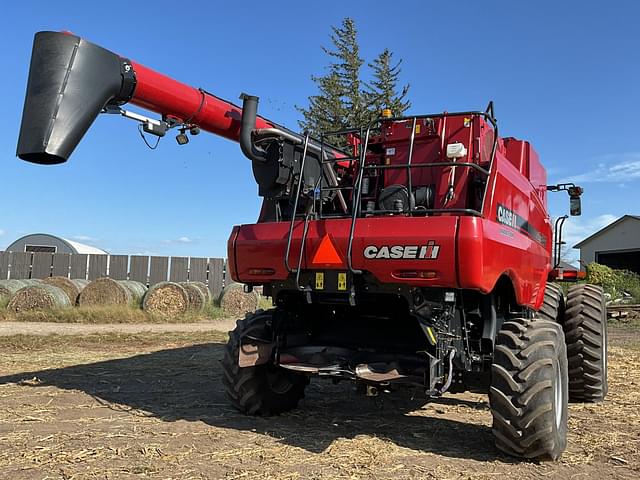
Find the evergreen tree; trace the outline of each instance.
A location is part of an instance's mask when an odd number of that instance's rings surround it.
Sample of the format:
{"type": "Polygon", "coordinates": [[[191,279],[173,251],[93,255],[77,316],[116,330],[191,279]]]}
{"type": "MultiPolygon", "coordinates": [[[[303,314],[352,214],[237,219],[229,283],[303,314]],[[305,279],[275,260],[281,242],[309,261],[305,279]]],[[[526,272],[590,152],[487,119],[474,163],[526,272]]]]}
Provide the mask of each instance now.
{"type": "Polygon", "coordinates": [[[397,92],[398,79],[401,71],[400,66],[401,60],[394,65],[392,59],[393,54],[386,48],[369,66],[373,72],[373,80],[368,86],[367,94],[369,107],[375,116],[379,115],[382,110],[386,108],[391,109],[393,116],[402,116],[411,105],[410,101],[405,100],[409,90],[410,84],[405,85],[400,93],[397,92]]]}
{"type": "MultiPolygon", "coordinates": [[[[392,108],[394,115],[402,115],[411,104],[405,100],[410,85],[405,86],[400,94],[396,92],[401,62],[393,65],[391,52],[386,48],[369,66],[373,72],[373,80],[369,86],[361,80],[361,71],[364,61],[360,55],[355,22],[350,18],[345,18],[339,27],[332,27],[331,41],[332,48],[321,47],[331,59],[327,74],[323,76],[312,76],[312,80],[317,84],[318,94],[308,97],[308,108],[296,107],[303,114],[303,120],[299,122],[301,128],[316,136],[323,132],[335,131],[350,127],[366,126],[369,122],[379,116],[382,108],[392,108]]],[[[328,139],[328,141],[342,147],[346,140],[344,136],[328,139]]]]}
{"type": "MultiPolygon", "coordinates": [[[[308,109],[296,108],[303,113],[304,120],[299,122],[300,127],[313,135],[318,136],[323,132],[336,131],[349,127],[346,119],[347,113],[344,105],[341,82],[336,72],[333,71],[324,77],[312,76],[312,80],[316,83],[318,90],[318,94],[308,97],[309,103],[308,109]]],[[[327,141],[334,144],[337,139],[332,139],[327,141]]]]}
{"type": "MultiPolygon", "coordinates": [[[[323,51],[335,60],[329,65],[329,73],[324,76],[312,76],[312,80],[317,84],[318,94],[309,97],[309,108],[296,107],[303,115],[303,120],[299,123],[301,128],[317,136],[322,132],[334,131],[360,124],[368,117],[365,95],[361,88],[360,71],[364,61],[360,56],[355,24],[351,18],[345,18],[340,27],[332,27],[331,41],[334,49],[322,47],[323,51]]],[[[329,139],[333,143],[344,144],[344,137],[329,139]]]]}

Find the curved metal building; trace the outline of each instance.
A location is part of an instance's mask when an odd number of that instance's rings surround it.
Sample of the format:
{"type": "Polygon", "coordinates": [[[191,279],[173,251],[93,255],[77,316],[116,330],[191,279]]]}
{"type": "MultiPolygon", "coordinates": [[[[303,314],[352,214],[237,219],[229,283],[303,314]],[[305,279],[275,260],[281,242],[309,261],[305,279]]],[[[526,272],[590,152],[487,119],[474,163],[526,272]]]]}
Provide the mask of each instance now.
{"type": "Polygon", "coordinates": [[[98,248],[60,237],[54,235],[41,233],[36,233],[24,236],[16,240],[6,248],[6,251],[19,252],[36,252],[57,253],[80,254],[100,254],[107,255],[108,252],[98,248]]]}

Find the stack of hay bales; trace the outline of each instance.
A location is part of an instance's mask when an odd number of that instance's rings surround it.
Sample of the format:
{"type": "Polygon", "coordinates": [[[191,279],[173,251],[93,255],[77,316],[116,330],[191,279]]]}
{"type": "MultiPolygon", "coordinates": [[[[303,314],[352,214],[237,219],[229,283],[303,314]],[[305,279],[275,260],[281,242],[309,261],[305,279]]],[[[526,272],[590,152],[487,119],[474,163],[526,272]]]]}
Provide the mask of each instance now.
{"type": "Polygon", "coordinates": [[[80,293],[78,297],[78,305],[138,305],[147,290],[146,286],[139,282],[126,280],[115,280],[108,278],[101,278],[89,283],[80,293]]]}
{"type": "Polygon", "coordinates": [[[243,284],[235,283],[227,284],[220,295],[219,302],[220,306],[228,315],[239,316],[249,312],[253,312],[258,308],[259,298],[259,294],[254,291],[250,293],[245,293],[243,290],[243,284]]]}
{"type": "Polygon", "coordinates": [[[42,283],[38,283],[23,287],[14,294],[7,307],[9,310],[17,313],[25,311],[55,308],[71,307],[72,305],[65,291],[55,286],[42,283]]]}
{"type": "Polygon", "coordinates": [[[82,279],[69,279],[65,277],[57,276],[42,279],[43,283],[57,287],[63,290],[67,295],[72,305],[76,305],[80,294],[85,287],[89,284],[89,281],[82,279]]]}
{"type": "Polygon", "coordinates": [[[166,317],[171,317],[181,315],[189,311],[201,312],[210,301],[210,296],[206,285],[200,282],[161,282],[149,288],[144,297],[142,305],[145,312],[166,317]]]}

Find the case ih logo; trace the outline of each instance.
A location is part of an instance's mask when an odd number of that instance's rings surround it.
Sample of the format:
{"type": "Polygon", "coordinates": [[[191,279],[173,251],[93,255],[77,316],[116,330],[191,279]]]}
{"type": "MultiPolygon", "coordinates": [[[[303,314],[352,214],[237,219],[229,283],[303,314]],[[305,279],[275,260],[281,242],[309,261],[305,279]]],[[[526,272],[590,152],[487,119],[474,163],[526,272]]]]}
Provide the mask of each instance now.
{"type": "Polygon", "coordinates": [[[510,227],[529,236],[534,240],[544,246],[546,245],[547,241],[546,237],[543,235],[532,225],[524,218],[519,215],[515,212],[507,208],[502,205],[498,204],[496,214],[497,221],[502,224],[510,227]]]}
{"type": "Polygon", "coordinates": [[[517,215],[512,211],[501,205],[498,205],[497,210],[497,218],[498,222],[516,229],[518,228],[517,215]]]}
{"type": "Polygon", "coordinates": [[[440,246],[435,244],[435,241],[428,241],[426,245],[416,246],[418,245],[404,245],[378,246],[372,245],[365,247],[363,254],[365,258],[370,259],[437,259],[439,252],[440,246]]]}

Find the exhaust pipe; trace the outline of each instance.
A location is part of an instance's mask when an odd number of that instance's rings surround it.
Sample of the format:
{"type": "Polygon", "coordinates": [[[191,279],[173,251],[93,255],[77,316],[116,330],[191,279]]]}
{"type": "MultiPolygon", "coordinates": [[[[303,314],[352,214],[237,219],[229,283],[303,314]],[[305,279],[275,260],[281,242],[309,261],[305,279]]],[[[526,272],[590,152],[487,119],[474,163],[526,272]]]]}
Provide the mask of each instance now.
{"type": "Polygon", "coordinates": [[[71,34],[56,32],[40,32],[35,35],[21,126],[17,148],[17,155],[20,159],[39,164],[56,164],[65,162],[76,147],[97,116],[108,103],[125,104],[133,95],[135,88],[135,74],[130,62],[107,50],[71,34]]]}
{"type": "Polygon", "coordinates": [[[263,163],[267,161],[267,154],[263,149],[256,147],[251,137],[253,129],[256,127],[256,122],[258,102],[259,98],[257,96],[253,96],[242,93],[239,98],[243,100],[242,110],[241,125],[239,139],[241,150],[247,158],[255,162],[263,163]]]}

